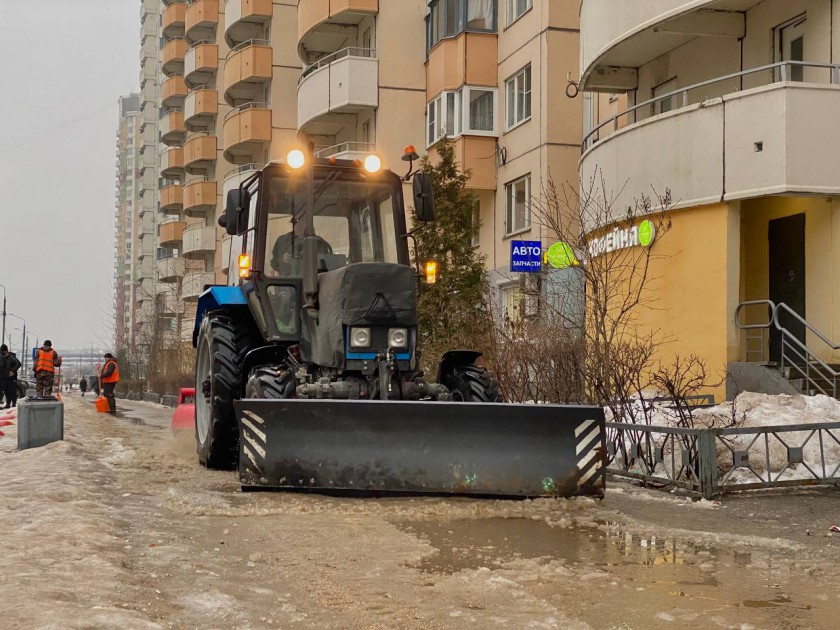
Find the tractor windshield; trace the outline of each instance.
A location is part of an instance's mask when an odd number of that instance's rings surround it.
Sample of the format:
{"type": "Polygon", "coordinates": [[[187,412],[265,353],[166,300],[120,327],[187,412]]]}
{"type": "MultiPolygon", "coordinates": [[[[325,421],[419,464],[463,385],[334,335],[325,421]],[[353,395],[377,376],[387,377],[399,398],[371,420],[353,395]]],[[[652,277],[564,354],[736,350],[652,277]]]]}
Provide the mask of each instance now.
{"type": "MultiPolygon", "coordinates": [[[[395,210],[398,206],[397,189],[387,180],[373,180],[357,172],[316,167],[314,189],[314,235],[318,240],[318,259],[322,269],[333,270],[351,263],[368,262],[398,263],[397,232],[395,210]]],[[[272,173],[267,179],[267,241],[264,273],[268,276],[281,277],[300,277],[306,213],[310,211],[308,207],[308,186],[305,178],[272,173]]]]}

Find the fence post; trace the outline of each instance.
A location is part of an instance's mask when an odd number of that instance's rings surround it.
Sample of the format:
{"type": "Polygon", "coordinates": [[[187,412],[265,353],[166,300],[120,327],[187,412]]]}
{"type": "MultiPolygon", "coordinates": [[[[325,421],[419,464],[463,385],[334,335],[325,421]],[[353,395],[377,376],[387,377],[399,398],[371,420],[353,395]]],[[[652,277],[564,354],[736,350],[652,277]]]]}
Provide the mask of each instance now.
{"type": "Polygon", "coordinates": [[[716,431],[712,429],[700,429],[698,437],[698,454],[700,466],[700,489],[705,499],[711,499],[717,492],[717,461],[716,438],[716,431]]]}

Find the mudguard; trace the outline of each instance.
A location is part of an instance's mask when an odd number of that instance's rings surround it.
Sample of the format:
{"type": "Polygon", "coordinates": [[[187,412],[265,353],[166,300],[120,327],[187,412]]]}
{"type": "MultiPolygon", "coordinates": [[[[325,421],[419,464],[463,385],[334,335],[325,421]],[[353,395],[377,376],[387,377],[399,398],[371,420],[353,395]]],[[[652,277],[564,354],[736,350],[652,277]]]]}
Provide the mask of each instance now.
{"type": "Polygon", "coordinates": [[[239,472],[242,488],[267,488],[374,494],[444,494],[492,497],[568,497],[576,495],[604,496],[606,465],[604,411],[597,407],[447,402],[246,399],[235,402],[240,434],[239,472]]]}

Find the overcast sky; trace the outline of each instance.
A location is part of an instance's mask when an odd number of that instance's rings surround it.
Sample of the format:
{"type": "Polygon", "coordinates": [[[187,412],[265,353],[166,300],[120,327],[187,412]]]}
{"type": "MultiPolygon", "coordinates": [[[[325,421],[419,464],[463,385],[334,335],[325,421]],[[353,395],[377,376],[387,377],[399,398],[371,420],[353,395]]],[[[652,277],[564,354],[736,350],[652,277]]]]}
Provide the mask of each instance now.
{"type": "MultiPolygon", "coordinates": [[[[115,136],[118,126],[118,97],[139,88],[139,0],[0,0],[0,249],[0,283],[6,287],[8,311],[26,319],[26,326],[42,341],[49,337],[58,350],[94,346],[102,348],[112,343],[115,189],[115,136]]],[[[8,315],[5,329],[20,353],[22,321],[8,315]]]]}

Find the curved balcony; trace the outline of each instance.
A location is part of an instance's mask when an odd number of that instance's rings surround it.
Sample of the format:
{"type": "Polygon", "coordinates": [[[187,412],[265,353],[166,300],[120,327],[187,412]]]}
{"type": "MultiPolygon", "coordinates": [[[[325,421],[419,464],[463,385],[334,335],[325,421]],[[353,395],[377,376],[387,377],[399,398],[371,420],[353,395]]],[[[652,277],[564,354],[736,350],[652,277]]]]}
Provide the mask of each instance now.
{"type": "Polygon", "coordinates": [[[184,63],[187,50],[187,44],[186,40],[180,37],[176,37],[170,39],[164,43],[161,49],[161,66],[163,73],[168,75],[177,74],[182,74],[184,70],[184,63]]]}
{"type": "Polygon", "coordinates": [[[178,147],[171,147],[160,152],[160,173],[163,178],[178,178],[183,175],[184,167],[184,152],[182,148],[178,147]]]}
{"type": "Polygon", "coordinates": [[[142,176],[146,169],[154,168],[156,165],[155,145],[146,145],[140,152],[138,163],[138,169],[141,175],[142,176]]]}
{"type": "Polygon", "coordinates": [[[199,178],[187,182],[184,191],[184,211],[187,216],[193,217],[202,216],[209,210],[215,209],[217,201],[217,182],[214,180],[209,180],[205,178],[199,178]]]}
{"type": "Polygon", "coordinates": [[[224,156],[226,160],[232,163],[250,158],[267,148],[271,141],[272,136],[271,117],[271,110],[269,105],[264,103],[250,103],[231,110],[225,117],[223,128],[223,138],[224,156]]]}
{"type": "Polygon", "coordinates": [[[205,40],[194,44],[186,51],[184,66],[184,77],[186,82],[191,86],[213,83],[218,66],[218,47],[214,42],[205,40]]]}
{"type": "Polygon", "coordinates": [[[178,300],[176,294],[170,291],[166,291],[160,300],[161,315],[165,317],[174,317],[185,312],[184,304],[182,300],[178,300]]]}
{"type": "Polygon", "coordinates": [[[218,112],[218,93],[216,89],[205,87],[199,87],[189,92],[185,100],[184,110],[185,114],[185,127],[190,131],[206,131],[213,123],[218,112]]]}
{"type": "Polygon", "coordinates": [[[182,297],[185,302],[193,302],[197,301],[200,295],[204,290],[206,286],[215,284],[215,274],[212,272],[202,272],[189,272],[185,274],[182,285],[182,297]]]}
{"type": "Polygon", "coordinates": [[[320,147],[315,151],[314,156],[318,158],[333,158],[347,160],[363,159],[372,153],[376,152],[375,144],[364,142],[349,141],[326,147],[320,147]]]}
{"type": "Polygon", "coordinates": [[[228,274],[230,267],[230,263],[232,243],[232,236],[225,234],[221,240],[220,257],[220,264],[222,274],[228,274]]]}
{"type": "Polygon", "coordinates": [[[184,230],[186,226],[186,222],[174,220],[159,224],[159,246],[171,248],[178,246],[182,242],[184,230]]]}
{"type": "Polygon", "coordinates": [[[157,261],[157,265],[158,280],[163,283],[171,283],[177,281],[178,278],[183,277],[185,270],[185,259],[179,256],[173,256],[168,258],[164,258],[157,261]]]}
{"type": "Polygon", "coordinates": [[[724,0],[636,0],[616,3],[612,0],[583,0],[581,11],[581,32],[587,35],[581,39],[581,53],[583,73],[580,85],[582,89],[610,91],[623,91],[637,87],[636,68],[697,37],[721,37],[744,38],[746,29],[744,11],[758,2],[746,0],[731,2],[724,0]]]}
{"type": "Polygon", "coordinates": [[[186,130],[184,123],[184,113],[180,110],[176,109],[167,112],[161,117],[159,125],[161,141],[165,144],[172,146],[181,144],[185,136],[186,130]]]}
{"type": "Polygon", "coordinates": [[[308,53],[314,51],[323,51],[330,52],[335,50],[337,41],[347,41],[343,38],[336,35],[348,26],[358,25],[361,20],[368,16],[377,14],[379,10],[379,0],[310,0],[309,2],[299,3],[298,14],[298,45],[300,58],[305,61],[309,59],[308,53]],[[332,24],[339,25],[338,29],[323,26],[332,24]]]}
{"type": "Polygon", "coordinates": [[[211,38],[218,23],[219,9],[219,0],[191,0],[188,4],[185,17],[185,31],[186,37],[192,41],[196,41],[211,38]]]}
{"type": "Polygon", "coordinates": [[[161,101],[163,106],[172,108],[177,107],[183,107],[184,101],[187,95],[187,88],[183,76],[177,75],[173,75],[165,78],[161,84],[161,101]]]}
{"type": "Polygon", "coordinates": [[[207,132],[197,132],[188,136],[184,144],[184,167],[188,173],[195,173],[203,171],[211,167],[217,158],[217,137],[207,132]]]}
{"type": "Polygon", "coordinates": [[[179,215],[183,207],[183,186],[180,184],[167,184],[159,190],[160,208],[161,212],[168,214],[172,214],[179,215]]]}
{"type": "Polygon", "coordinates": [[[378,63],[375,50],[356,48],[346,48],[323,58],[303,71],[298,87],[298,126],[306,134],[334,136],[349,124],[355,125],[355,116],[347,116],[378,107],[378,63]]]}
{"type": "Polygon", "coordinates": [[[249,40],[232,49],[226,59],[224,67],[224,99],[231,106],[238,102],[256,100],[263,93],[265,84],[272,80],[272,50],[269,42],[265,40],[249,40]]]}
{"type": "Polygon", "coordinates": [[[580,165],[582,181],[603,177],[606,182],[622,182],[622,194],[614,201],[614,208],[634,206],[633,198],[652,190],[671,190],[675,209],[773,195],[840,195],[840,181],[836,176],[836,164],[840,163],[840,127],[824,123],[833,119],[840,105],[840,65],[789,62],[760,67],[702,82],[639,104],[607,121],[587,135],[580,165]],[[648,113],[656,102],[671,99],[672,111],[635,122],[634,116],[648,113]],[[733,91],[741,80],[748,82],[769,77],[772,72],[780,78],[777,82],[740,91],[733,91]],[[786,81],[792,66],[801,66],[801,72],[807,82],[786,81]],[[655,151],[646,152],[644,161],[639,159],[639,147],[658,147],[655,151]],[[702,100],[692,102],[693,95],[702,100]]]}
{"type": "Polygon", "coordinates": [[[228,46],[232,47],[240,43],[260,36],[266,24],[270,22],[273,14],[273,0],[225,0],[225,38],[228,46]]]}
{"type": "Polygon", "coordinates": [[[182,3],[174,3],[164,8],[162,16],[162,33],[164,38],[180,36],[184,34],[185,24],[186,5],[182,3]]]}
{"type": "Polygon", "coordinates": [[[223,199],[227,197],[227,193],[231,190],[238,188],[240,184],[246,180],[260,169],[260,166],[254,163],[239,165],[227,172],[224,177],[223,184],[223,199]]]}
{"type": "Polygon", "coordinates": [[[208,254],[213,254],[216,250],[216,228],[212,226],[199,226],[188,227],[183,234],[183,256],[187,258],[203,258],[208,254]]]}

